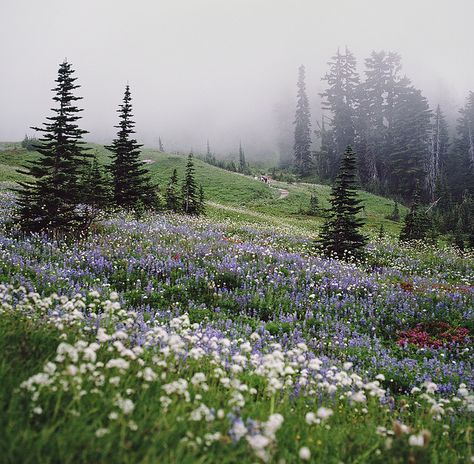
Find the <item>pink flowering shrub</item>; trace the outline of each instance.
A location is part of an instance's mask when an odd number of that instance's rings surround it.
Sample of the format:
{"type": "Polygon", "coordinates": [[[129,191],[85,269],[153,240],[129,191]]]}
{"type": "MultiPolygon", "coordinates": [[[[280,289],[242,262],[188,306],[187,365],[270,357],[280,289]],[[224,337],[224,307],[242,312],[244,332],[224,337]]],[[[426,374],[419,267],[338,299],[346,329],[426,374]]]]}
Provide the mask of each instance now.
{"type": "Polygon", "coordinates": [[[469,329],[462,327],[455,327],[446,322],[438,321],[440,322],[421,323],[406,331],[402,331],[397,342],[399,346],[405,346],[409,344],[417,346],[421,348],[429,347],[434,348],[438,348],[456,343],[461,344],[466,342],[469,335],[469,329]]]}

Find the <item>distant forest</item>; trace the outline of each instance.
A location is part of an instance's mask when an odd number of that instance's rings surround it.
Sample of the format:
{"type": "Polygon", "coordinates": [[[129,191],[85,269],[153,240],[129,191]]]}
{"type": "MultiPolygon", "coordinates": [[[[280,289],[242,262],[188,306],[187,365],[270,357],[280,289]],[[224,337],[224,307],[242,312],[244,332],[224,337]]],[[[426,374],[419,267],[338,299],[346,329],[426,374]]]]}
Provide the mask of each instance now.
{"type": "Polygon", "coordinates": [[[299,67],[297,103],[294,125],[294,156],[285,166],[291,168],[302,178],[312,176],[323,182],[334,182],[345,147],[351,145],[356,153],[360,186],[364,189],[408,203],[412,201],[415,191],[419,190],[423,203],[430,203],[441,231],[459,229],[464,231],[473,225],[474,213],[474,92],[468,92],[464,108],[460,108],[454,137],[450,138],[450,129],[440,106],[431,107],[421,90],[414,87],[409,78],[402,74],[401,56],[395,52],[373,51],[365,61],[365,69],[362,77],[357,70],[356,57],[346,48],[342,53],[339,49],[328,63],[329,69],[323,78],[327,85],[325,90],[320,94],[325,114],[315,131],[311,127],[311,116],[305,81],[305,66],[299,67]],[[317,142],[319,149],[311,150],[312,142],[317,142]]]}
{"type": "Polygon", "coordinates": [[[439,105],[432,108],[420,89],[414,87],[409,78],[402,74],[401,56],[393,52],[373,52],[365,61],[365,69],[362,77],[357,71],[355,56],[346,48],[344,52],[338,51],[329,62],[329,69],[323,78],[328,87],[321,94],[323,108],[327,113],[314,131],[311,130],[311,116],[305,85],[305,66],[299,68],[297,107],[296,111],[294,155],[290,165],[303,177],[316,175],[322,181],[334,181],[341,158],[347,145],[351,145],[357,154],[360,182],[365,189],[378,193],[397,197],[409,202],[418,183],[426,201],[434,201],[442,196],[446,200],[449,195],[454,201],[462,199],[466,192],[474,193],[473,169],[474,165],[474,93],[470,92],[460,113],[456,129],[456,138],[450,140],[447,122],[439,105]],[[315,151],[310,150],[312,141],[318,141],[319,148],[315,151]]]}

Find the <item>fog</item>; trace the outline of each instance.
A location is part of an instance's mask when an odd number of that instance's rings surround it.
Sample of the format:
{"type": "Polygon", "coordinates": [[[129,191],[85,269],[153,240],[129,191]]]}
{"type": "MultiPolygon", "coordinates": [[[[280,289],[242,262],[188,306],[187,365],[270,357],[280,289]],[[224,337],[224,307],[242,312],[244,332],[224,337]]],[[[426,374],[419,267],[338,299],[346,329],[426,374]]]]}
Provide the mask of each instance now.
{"type": "Polygon", "coordinates": [[[297,69],[301,63],[307,67],[307,89],[311,99],[313,120],[320,114],[319,92],[325,87],[321,79],[327,69],[327,62],[337,49],[347,45],[356,56],[361,70],[363,61],[373,49],[398,51],[402,56],[403,70],[429,99],[432,107],[440,102],[448,116],[454,117],[468,90],[474,88],[474,57],[472,39],[473,0],[214,0],[68,0],[0,0],[0,63],[0,140],[21,140],[25,133],[34,135],[29,126],[41,124],[50,113],[53,82],[60,62],[66,57],[76,70],[83,109],[81,127],[90,131],[87,140],[108,143],[114,135],[117,109],[127,82],[131,85],[138,140],[155,147],[160,135],[167,150],[204,151],[208,138],[214,152],[224,154],[237,151],[241,139],[248,156],[266,158],[277,155],[282,146],[277,141],[290,132],[295,104],[297,69]]]}

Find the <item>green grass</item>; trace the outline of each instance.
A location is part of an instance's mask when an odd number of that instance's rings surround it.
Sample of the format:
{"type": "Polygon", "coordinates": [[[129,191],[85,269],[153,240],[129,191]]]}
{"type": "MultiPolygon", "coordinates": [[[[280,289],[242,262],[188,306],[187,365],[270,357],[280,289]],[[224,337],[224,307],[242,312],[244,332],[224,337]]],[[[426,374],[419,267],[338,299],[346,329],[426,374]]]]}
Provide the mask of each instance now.
{"type": "MultiPolygon", "coordinates": [[[[277,182],[266,185],[252,177],[230,172],[208,164],[195,158],[196,181],[203,186],[207,200],[210,204],[207,213],[218,220],[229,216],[235,221],[263,224],[281,224],[298,229],[306,234],[314,235],[323,223],[324,216],[309,216],[306,212],[309,207],[311,192],[316,191],[322,208],[328,208],[331,186],[302,183],[296,184],[277,182]],[[289,197],[280,199],[279,189],[289,190],[289,197]]],[[[376,235],[382,223],[387,234],[398,235],[401,224],[385,218],[393,209],[393,201],[386,198],[361,191],[359,196],[364,200],[365,210],[360,214],[366,222],[365,232],[371,235],[376,235]]],[[[163,191],[172,173],[173,169],[177,169],[179,178],[183,177],[187,159],[186,155],[163,153],[153,149],[144,148],[141,157],[154,162],[147,164],[153,180],[163,191]]],[[[22,149],[19,143],[0,144],[0,182],[9,184],[27,179],[16,170],[29,161],[37,160],[38,154],[22,149]]],[[[109,152],[102,146],[95,144],[89,144],[90,149],[96,153],[101,163],[106,165],[109,161],[109,152]]],[[[400,211],[403,217],[407,210],[402,205],[400,211]]]]}

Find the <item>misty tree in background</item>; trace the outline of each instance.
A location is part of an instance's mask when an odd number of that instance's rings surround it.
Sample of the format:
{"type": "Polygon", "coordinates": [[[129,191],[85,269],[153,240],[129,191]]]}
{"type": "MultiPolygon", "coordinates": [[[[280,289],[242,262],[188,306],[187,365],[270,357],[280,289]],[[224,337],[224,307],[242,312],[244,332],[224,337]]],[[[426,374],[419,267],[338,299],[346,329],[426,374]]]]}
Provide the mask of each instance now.
{"type": "Polygon", "coordinates": [[[427,186],[430,200],[434,202],[436,194],[440,194],[438,190],[441,179],[446,168],[449,141],[448,126],[439,105],[438,104],[433,119],[430,148],[429,152],[429,156],[427,164],[427,186]]]}
{"type": "Polygon", "coordinates": [[[327,81],[328,87],[324,92],[320,94],[323,99],[323,109],[329,110],[331,114],[332,152],[329,160],[330,168],[330,178],[333,179],[336,175],[340,160],[346,146],[354,144],[355,134],[355,124],[359,78],[356,68],[357,63],[355,57],[346,46],[344,54],[338,50],[329,63],[330,68],[328,73],[322,79],[327,81]]]}
{"type": "Polygon", "coordinates": [[[160,136],[158,142],[159,148],[159,150],[160,152],[164,152],[165,151],[164,146],[162,142],[162,140],[160,136]]]}
{"type": "Polygon", "coordinates": [[[302,64],[299,68],[299,75],[297,85],[298,89],[297,96],[297,104],[294,125],[295,125],[294,138],[294,164],[297,171],[301,176],[308,175],[312,166],[311,157],[311,142],[310,129],[311,125],[309,103],[306,91],[305,78],[305,68],[302,64]]]}
{"type": "Polygon", "coordinates": [[[84,217],[79,207],[83,200],[80,183],[80,178],[84,171],[89,155],[82,146],[82,137],[87,131],[80,129],[77,123],[80,119],[79,113],[81,110],[74,103],[82,98],[74,95],[73,91],[81,86],[75,84],[74,71],[66,59],[59,67],[53,99],[57,106],[51,110],[55,113],[42,128],[32,128],[43,133],[36,148],[40,155],[39,159],[32,162],[21,172],[32,177],[32,182],[20,182],[21,189],[17,189],[18,199],[18,223],[23,230],[29,232],[47,232],[56,237],[74,232],[83,225],[84,217]]]}
{"type": "Polygon", "coordinates": [[[447,179],[450,190],[455,199],[462,201],[466,190],[472,195],[474,195],[474,92],[469,92],[465,106],[460,111],[457,128],[457,136],[453,144],[453,150],[449,157],[447,165],[447,179]]]}
{"type": "Polygon", "coordinates": [[[248,172],[247,171],[247,165],[244,151],[242,147],[242,145],[240,142],[239,147],[239,172],[244,173],[248,172]]]}
{"type": "Polygon", "coordinates": [[[193,155],[190,153],[188,156],[187,164],[186,165],[185,176],[182,187],[182,193],[181,197],[182,201],[182,209],[184,213],[194,215],[199,215],[199,195],[198,190],[195,179],[195,171],[193,159],[193,155]]]}
{"type": "Polygon", "coordinates": [[[394,193],[407,200],[412,196],[417,185],[426,185],[426,161],[429,157],[430,134],[431,124],[431,112],[426,98],[422,96],[421,91],[408,84],[408,79],[396,96],[394,107],[393,127],[390,132],[393,139],[393,147],[388,160],[389,170],[388,181],[391,193],[394,193]]]}
{"type": "Polygon", "coordinates": [[[112,145],[105,147],[112,152],[112,163],[109,168],[112,176],[113,196],[113,203],[117,206],[128,210],[155,208],[156,195],[150,179],[148,171],[143,166],[143,162],[139,159],[141,145],[131,136],[135,133],[132,109],[130,88],[127,84],[124,95],[123,102],[117,111],[119,114],[119,124],[115,126],[118,130],[117,134],[117,138],[113,140],[112,145]]]}
{"type": "Polygon", "coordinates": [[[178,190],[178,184],[177,169],[174,169],[166,190],[166,208],[171,211],[178,212],[180,208],[180,200],[178,190]]]}
{"type": "Polygon", "coordinates": [[[388,127],[387,111],[390,92],[393,87],[390,82],[397,79],[397,71],[393,68],[396,58],[393,54],[373,51],[365,61],[365,82],[360,83],[358,90],[358,106],[356,112],[356,141],[355,145],[359,160],[359,172],[363,185],[371,185],[375,191],[379,188],[381,179],[385,177],[386,171],[386,162],[387,150],[386,146],[388,127]]]}
{"type": "Polygon", "coordinates": [[[38,147],[39,142],[38,141],[35,137],[29,137],[26,133],[21,143],[22,148],[26,149],[28,151],[35,151],[38,147]]]}
{"type": "Polygon", "coordinates": [[[362,226],[363,222],[357,215],[363,208],[361,201],[357,198],[356,179],[357,162],[351,146],[348,146],[341,161],[340,169],[333,186],[330,201],[331,206],[328,212],[329,216],[322,229],[320,242],[326,254],[330,256],[336,256],[339,258],[348,258],[352,256],[356,256],[360,254],[367,241],[366,237],[361,234],[359,230],[362,226]]]}

